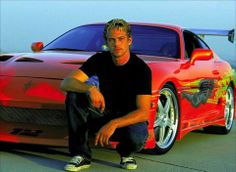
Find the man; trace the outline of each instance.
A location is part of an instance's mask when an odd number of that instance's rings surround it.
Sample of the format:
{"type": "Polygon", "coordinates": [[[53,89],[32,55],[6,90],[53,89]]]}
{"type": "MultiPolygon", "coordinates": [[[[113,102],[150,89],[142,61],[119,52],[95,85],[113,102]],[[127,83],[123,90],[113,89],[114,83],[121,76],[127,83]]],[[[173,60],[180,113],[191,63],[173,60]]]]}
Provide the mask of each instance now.
{"type": "Polygon", "coordinates": [[[137,165],[131,153],[139,151],[143,148],[148,135],[147,128],[147,121],[149,116],[151,93],[151,72],[148,66],[134,54],[130,53],[130,47],[132,43],[131,29],[128,23],[121,19],[113,19],[107,23],[104,29],[104,38],[109,51],[95,54],[90,58],[78,69],[63,80],[61,84],[61,89],[68,92],[66,99],[66,107],[69,123],[69,148],[70,152],[73,157],[65,167],[65,171],[78,171],[81,169],[89,167],[91,162],[91,150],[88,143],[88,132],[96,133],[95,141],[95,145],[99,145],[103,146],[108,145],[110,140],[118,141],[116,148],[121,157],[120,166],[126,169],[136,169],[137,165]],[[99,88],[93,85],[89,84],[88,79],[95,76],[99,81],[99,88]]]}

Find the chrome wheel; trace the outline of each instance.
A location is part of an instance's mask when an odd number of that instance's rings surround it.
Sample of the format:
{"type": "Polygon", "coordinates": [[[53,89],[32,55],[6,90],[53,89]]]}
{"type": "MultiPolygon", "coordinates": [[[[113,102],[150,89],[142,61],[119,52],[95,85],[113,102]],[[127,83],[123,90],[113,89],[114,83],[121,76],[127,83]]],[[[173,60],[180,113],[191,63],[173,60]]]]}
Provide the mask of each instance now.
{"type": "Polygon", "coordinates": [[[232,128],[233,124],[234,110],[235,109],[234,104],[234,95],[233,88],[230,86],[229,86],[226,91],[225,100],[224,114],[225,124],[224,126],[208,126],[203,128],[206,133],[228,134],[232,128]]]}
{"type": "Polygon", "coordinates": [[[160,97],[158,102],[158,106],[156,114],[156,118],[154,124],[154,128],[156,140],[156,145],[157,153],[166,153],[173,145],[175,141],[178,129],[179,119],[179,111],[177,98],[174,90],[172,86],[170,85],[166,85],[160,92],[160,97]]]}
{"type": "Polygon", "coordinates": [[[234,98],[233,89],[230,87],[229,86],[226,92],[226,103],[224,113],[225,123],[225,127],[226,131],[230,131],[232,127],[233,123],[234,109],[234,98]]]}

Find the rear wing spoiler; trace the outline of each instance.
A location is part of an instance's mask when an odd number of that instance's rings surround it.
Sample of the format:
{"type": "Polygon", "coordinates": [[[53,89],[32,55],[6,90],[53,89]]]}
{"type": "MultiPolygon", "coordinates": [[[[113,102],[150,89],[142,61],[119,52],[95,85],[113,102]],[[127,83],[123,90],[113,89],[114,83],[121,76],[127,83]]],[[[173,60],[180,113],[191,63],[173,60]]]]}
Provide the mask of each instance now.
{"type": "Polygon", "coordinates": [[[192,32],[198,35],[202,38],[203,38],[203,40],[205,35],[220,36],[227,36],[229,41],[232,43],[234,42],[234,35],[235,31],[234,29],[230,30],[225,30],[209,29],[188,29],[192,32]]]}

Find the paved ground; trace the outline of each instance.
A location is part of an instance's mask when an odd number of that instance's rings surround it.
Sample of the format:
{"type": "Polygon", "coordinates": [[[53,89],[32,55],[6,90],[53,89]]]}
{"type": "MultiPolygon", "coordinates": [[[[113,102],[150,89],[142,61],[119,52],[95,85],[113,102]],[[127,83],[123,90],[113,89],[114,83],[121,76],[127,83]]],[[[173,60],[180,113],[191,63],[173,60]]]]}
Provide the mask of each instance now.
{"type": "MultiPolygon", "coordinates": [[[[236,172],[236,126],[235,124],[230,134],[226,135],[207,134],[200,132],[192,132],[185,136],[182,141],[177,141],[171,151],[164,155],[151,155],[139,153],[135,154],[136,159],[138,163],[138,168],[135,172],[236,172]]],[[[23,145],[1,144],[0,151],[0,172],[58,172],[63,171],[63,167],[69,159],[67,148],[57,148],[23,145]]],[[[93,165],[88,169],[82,171],[87,172],[102,172],[107,171],[109,172],[128,171],[120,169],[118,165],[119,159],[117,154],[114,150],[98,148],[93,149],[93,165]]]]}

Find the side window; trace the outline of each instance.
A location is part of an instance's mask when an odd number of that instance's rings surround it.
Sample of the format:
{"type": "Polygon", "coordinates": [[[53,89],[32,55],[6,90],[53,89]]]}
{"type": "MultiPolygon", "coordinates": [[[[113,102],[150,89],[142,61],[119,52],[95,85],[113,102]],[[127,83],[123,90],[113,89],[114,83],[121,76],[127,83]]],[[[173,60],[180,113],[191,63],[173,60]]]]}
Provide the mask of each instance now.
{"type": "Polygon", "coordinates": [[[185,48],[185,58],[188,59],[190,58],[192,53],[194,49],[199,48],[209,49],[209,48],[199,37],[192,33],[188,31],[184,31],[183,36],[184,34],[185,48]]]}
{"type": "Polygon", "coordinates": [[[184,31],[183,35],[184,33],[185,48],[185,58],[188,59],[190,58],[192,53],[195,48],[194,39],[193,35],[189,32],[188,31],[184,31]]]}
{"type": "Polygon", "coordinates": [[[210,49],[208,45],[200,38],[198,37],[199,44],[201,45],[201,48],[206,49],[210,49]]]}

